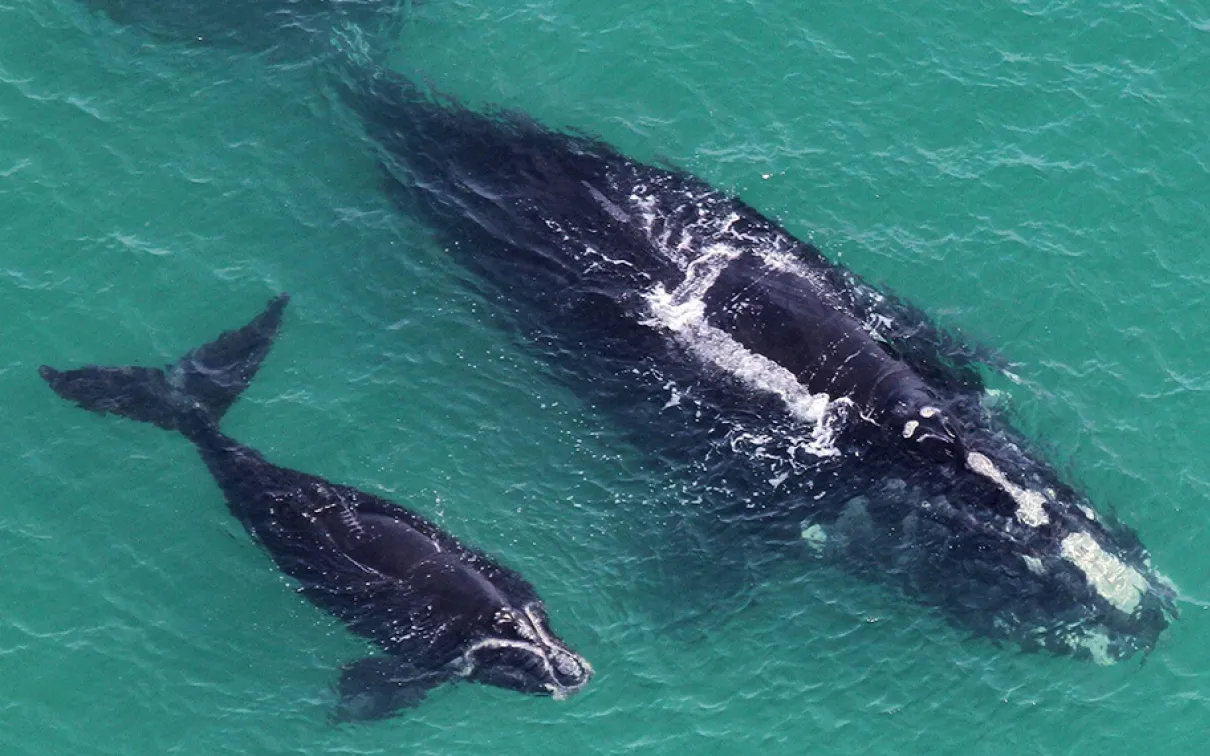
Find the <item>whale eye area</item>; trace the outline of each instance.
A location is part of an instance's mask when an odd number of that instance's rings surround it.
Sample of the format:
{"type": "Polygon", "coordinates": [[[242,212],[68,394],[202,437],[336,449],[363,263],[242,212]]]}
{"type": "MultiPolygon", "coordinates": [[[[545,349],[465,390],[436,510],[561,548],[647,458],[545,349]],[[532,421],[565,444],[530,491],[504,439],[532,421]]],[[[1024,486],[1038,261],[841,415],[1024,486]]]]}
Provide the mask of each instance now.
{"type": "Polygon", "coordinates": [[[517,635],[517,618],[510,612],[506,610],[496,612],[493,623],[493,629],[498,632],[517,635]]]}
{"type": "Polygon", "coordinates": [[[915,436],[920,441],[930,438],[952,442],[956,440],[956,434],[953,428],[944,415],[934,415],[927,419],[922,420],[917,424],[915,436]]]}
{"type": "Polygon", "coordinates": [[[936,462],[949,463],[960,461],[963,456],[963,446],[955,427],[947,414],[932,406],[925,406],[914,412],[904,412],[899,415],[900,419],[907,418],[903,423],[900,434],[903,439],[910,442],[910,446],[916,453],[936,462]]]}

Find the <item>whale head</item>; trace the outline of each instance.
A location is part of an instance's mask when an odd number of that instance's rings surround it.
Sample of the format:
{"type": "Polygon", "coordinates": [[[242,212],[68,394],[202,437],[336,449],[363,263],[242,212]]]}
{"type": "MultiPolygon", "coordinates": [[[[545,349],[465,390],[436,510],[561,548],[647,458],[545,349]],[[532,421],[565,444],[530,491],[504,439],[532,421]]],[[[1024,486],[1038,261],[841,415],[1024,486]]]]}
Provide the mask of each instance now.
{"type": "Polygon", "coordinates": [[[466,677],[473,681],[526,693],[551,696],[560,701],[576,693],[593,677],[593,669],[586,659],[575,653],[550,630],[547,616],[540,604],[530,603],[521,608],[505,607],[498,609],[491,617],[487,634],[469,646],[462,658],[466,677]]]}
{"type": "Polygon", "coordinates": [[[1108,663],[1150,652],[1176,613],[1176,588],[1152,566],[1150,556],[1135,534],[1106,513],[1097,513],[1091,502],[1012,429],[971,413],[964,417],[960,406],[950,417],[962,441],[934,460],[898,443],[885,454],[868,454],[839,470],[828,490],[829,505],[801,522],[803,540],[817,556],[833,556],[872,576],[891,577],[906,593],[941,610],[953,623],[979,634],[1029,650],[1043,650],[1108,663]]]}
{"type": "Polygon", "coordinates": [[[1025,646],[1072,654],[1104,664],[1151,652],[1168,623],[1177,616],[1175,586],[1152,566],[1151,557],[1136,534],[1107,513],[1098,513],[1087,496],[1073,486],[1024,439],[993,422],[986,422],[973,430],[960,470],[955,473],[955,490],[966,521],[985,532],[990,554],[969,557],[999,571],[1004,601],[990,616],[998,631],[1025,646]]]}

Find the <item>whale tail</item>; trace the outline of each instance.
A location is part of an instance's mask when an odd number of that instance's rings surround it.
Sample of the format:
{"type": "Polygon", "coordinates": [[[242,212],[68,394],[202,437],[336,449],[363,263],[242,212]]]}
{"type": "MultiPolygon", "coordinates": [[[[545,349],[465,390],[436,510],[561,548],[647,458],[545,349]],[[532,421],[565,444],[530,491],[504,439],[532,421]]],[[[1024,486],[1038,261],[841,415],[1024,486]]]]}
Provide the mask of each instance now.
{"type": "Polygon", "coordinates": [[[85,409],[102,415],[112,413],[190,435],[197,426],[215,426],[248,386],[268,353],[279,330],[288,295],[282,294],[272,299],[262,313],[242,328],[225,332],[213,341],[189,352],[176,363],[163,368],[89,366],[64,372],[44,365],[38,371],[55,392],[85,409]]]}

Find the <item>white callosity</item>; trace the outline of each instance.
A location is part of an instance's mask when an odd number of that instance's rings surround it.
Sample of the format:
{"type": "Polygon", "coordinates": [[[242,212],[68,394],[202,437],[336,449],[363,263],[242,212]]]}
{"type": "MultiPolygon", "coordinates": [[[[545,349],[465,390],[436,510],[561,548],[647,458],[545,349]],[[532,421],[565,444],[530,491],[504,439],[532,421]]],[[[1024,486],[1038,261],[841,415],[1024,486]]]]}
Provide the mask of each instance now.
{"type": "Polygon", "coordinates": [[[967,466],[970,470],[991,480],[1009,495],[1017,505],[1016,515],[1018,520],[1031,527],[1039,527],[1048,523],[1049,519],[1043,506],[1046,496],[1040,492],[1018,486],[1010,482],[988,457],[977,452],[969,452],[966,459],[967,466]]]}
{"type": "Polygon", "coordinates": [[[550,634],[539,611],[531,603],[523,607],[524,617],[514,611],[504,610],[497,616],[509,618],[524,641],[493,637],[480,640],[470,645],[454,665],[457,675],[466,676],[472,674],[476,665],[476,653],[485,649],[511,648],[529,653],[547,674],[548,680],[544,685],[556,700],[561,700],[576,692],[593,672],[591,665],[584,659],[570,652],[550,634]],[[555,670],[566,676],[577,676],[583,681],[575,687],[567,688],[556,683],[555,670]]]}
{"type": "Polygon", "coordinates": [[[1089,582],[1100,595],[1125,614],[1132,614],[1138,606],[1143,595],[1150,587],[1148,581],[1137,571],[1103,549],[1089,533],[1078,532],[1067,535],[1061,543],[1061,555],[1083,572],[1089,582]]]}
{"type": "MultiPolygon", "coordinates": [[[[1137,608],[1143,595],[1149,589],[1149,583],[1139,572],[1104,550],[1091,534],[1083,531],[1066,535],[1061,544],[1061,555],[1083,572],[1090,585],[1104,598],[1123,613],[1130,614],[1137,608]]],[[[994,482],[1013,498],[1017,505],[1016,516],[1022,523],[1032,527],[1038,527],[1050,522],[1043,505],[1048,499],[1043,493],[1013,485],[987,457],[974,451],[967,454],[967,468],[994,482]]],[[[1027,566],[1036,573],[1042,563],[1027,557],[1027,566]]],[[[1095,519],[1090,510],[1081,508],[1090,519],[1095,519]]]]}

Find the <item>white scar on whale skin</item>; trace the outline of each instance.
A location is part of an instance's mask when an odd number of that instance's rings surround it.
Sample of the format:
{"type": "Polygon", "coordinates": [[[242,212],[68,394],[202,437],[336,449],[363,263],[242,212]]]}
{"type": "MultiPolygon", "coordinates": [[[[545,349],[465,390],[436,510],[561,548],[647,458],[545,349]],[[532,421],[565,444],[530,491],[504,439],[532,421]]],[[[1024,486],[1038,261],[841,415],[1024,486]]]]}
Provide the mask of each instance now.
{"type": "Polygon", "coordinates": [[[1041,559],[1030,555],[1023,555],[1021,557],[1030,571],[1037,575],[1044,575],[1045,569],[1041,559]]]}
{"type": "Polygon", "coordinates": [[[1100,595],[1125,614],[1132,614],[1138,606],[1142,596],[1151,586],[1142,575],[1113,555],[1105,552],[1090,534],[1078,531],[1065,537],[1061,545],[1062,556],[1082,571],[1088,581],[1100,595]]]}
{"type": "Polygon", "coordinates": [[[969,469],[989,479],[1005,491],[1017,504],[1016,517],[1024,524],[1031,527],[1039,527],[1050,522],[1043,506],[1047,498],[1039,492],[1017,486],[1009,481],[988,457],[977,452],[969,452],[966,461],[969,469]]]}

